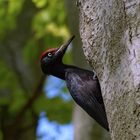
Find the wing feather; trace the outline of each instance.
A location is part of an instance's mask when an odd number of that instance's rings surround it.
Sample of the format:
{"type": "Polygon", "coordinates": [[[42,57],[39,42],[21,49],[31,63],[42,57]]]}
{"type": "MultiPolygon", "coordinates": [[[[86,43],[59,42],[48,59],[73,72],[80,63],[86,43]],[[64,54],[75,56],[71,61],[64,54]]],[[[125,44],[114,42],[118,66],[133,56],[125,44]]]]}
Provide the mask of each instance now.
{"type": "Polygon", "coordinates": [[[73,98],[76,102],[78,104],[92,117],[102,126],[106,129],[109,130],[108,125],[105,109],[101,93],[99,82],[97,78],[98,77],[94,77],[93,78],[94,74],[92,76],[91,72],[89,75],[85,74],[79,75],[79,73],[67,72],[66,76],[66,80],[67,86],[73,98]]]}

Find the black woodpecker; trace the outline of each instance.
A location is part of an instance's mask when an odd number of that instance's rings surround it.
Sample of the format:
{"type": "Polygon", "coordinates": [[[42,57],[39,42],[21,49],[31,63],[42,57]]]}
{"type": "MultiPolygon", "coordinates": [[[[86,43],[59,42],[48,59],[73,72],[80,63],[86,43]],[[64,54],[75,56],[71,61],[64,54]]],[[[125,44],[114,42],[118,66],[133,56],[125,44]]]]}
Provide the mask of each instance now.
{"type": "Polygon", "coordinates": [[[42,72],[48,75],[52,75],[61,79],[65,80],[70,93],[73,98],[78,105],[80,106],[93,118],[104,128],[109,131],[109,128],[106,113],[101,92],[99,81],[95,73],[91,71],[83,69],[73,66],[64,64],[62,61],[64,55],[69,45],[74,38],[74,36],[72,36],[67,42],[58,48],[49,49],[42,54],[40,59],[41,63],[42,72]]]}

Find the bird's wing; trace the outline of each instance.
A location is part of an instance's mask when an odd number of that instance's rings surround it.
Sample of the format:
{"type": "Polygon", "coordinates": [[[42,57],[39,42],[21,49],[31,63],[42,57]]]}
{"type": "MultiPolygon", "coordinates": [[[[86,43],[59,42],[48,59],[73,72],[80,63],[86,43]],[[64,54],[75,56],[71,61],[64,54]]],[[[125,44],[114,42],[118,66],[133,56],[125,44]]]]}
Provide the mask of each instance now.
{"type": "Polygon", "coordinates": [[[73,98],[77,103],[78,104],[92,117],[102,126],[106,129],[109,130],[108,125],[105,109],[101,93],[99,82],[97,78],[92,76],[91,73],[89,75],[85,74],[80,75],[72,72],[67,72],[66,77],[66,83],[69,90],[73,98]]]}

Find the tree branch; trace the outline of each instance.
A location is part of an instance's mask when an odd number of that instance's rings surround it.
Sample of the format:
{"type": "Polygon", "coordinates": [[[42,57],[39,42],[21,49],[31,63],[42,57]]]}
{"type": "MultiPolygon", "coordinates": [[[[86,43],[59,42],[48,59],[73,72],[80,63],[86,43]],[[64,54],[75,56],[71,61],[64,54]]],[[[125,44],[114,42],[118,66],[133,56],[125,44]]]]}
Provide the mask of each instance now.
{"type": "Polygon", "coordinates": [[[15,120],[13,124],[20,122],[22,118],[28,109],[31,108],[31,107],[35,101],[41,94],[42,92],[41,93],[43,86],[46,76],[42,76],[39,83],[37,87],[30,98],[28,100],[24,106],[22,107],[20,111],[15,118],[15,120]]]}

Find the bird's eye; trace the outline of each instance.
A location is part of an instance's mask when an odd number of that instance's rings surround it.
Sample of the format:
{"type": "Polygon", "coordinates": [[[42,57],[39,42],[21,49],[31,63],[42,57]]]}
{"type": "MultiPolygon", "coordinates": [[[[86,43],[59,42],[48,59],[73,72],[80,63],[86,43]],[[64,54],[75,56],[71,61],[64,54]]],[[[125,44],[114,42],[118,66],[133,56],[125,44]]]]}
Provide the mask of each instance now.
{"type": "Polygon", "coordinates": [[[52,57],[52,53],[49,52],[47,55],[48,57],[52,57]]]}

